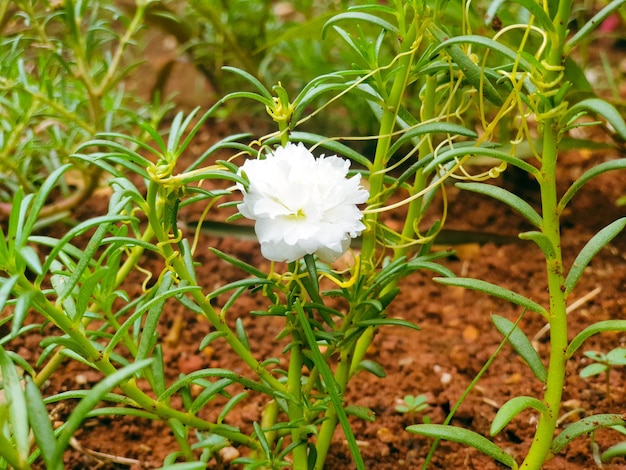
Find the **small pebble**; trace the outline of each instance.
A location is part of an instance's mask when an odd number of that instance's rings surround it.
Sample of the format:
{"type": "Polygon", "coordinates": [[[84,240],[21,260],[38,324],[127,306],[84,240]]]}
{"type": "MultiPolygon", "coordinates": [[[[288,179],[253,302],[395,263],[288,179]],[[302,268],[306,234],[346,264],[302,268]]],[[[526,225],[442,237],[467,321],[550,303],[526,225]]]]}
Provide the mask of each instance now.
{"type": "Polygon", "coordinates": [[[234,447],[230,446],[228,446],[219,450],[219,454],[221,459],[223,463],[228,463],[232,461],[240,456],[240,452],[234,447]]]}
{"type": "Polygon", "coordinates": [[[377,439],[382,442],[387,444],[390,443],[394,442],[396,440],[396,436],[387,428],[385,427],[381,427],[376,433],[377,439]]]}
{"type": "Polygon", "coordinates": [[[440,380],[443,385],[447,385],[447,384],[451,383],[453,377],[452,374],[448,373],[449,372],[444,372],[441,376],[440,380]]]}

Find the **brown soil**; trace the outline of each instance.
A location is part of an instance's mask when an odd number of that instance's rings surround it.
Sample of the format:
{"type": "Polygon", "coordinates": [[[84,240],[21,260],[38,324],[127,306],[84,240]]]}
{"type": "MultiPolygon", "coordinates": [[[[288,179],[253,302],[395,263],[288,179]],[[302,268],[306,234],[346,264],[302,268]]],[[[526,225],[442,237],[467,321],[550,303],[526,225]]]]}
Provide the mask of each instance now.
{"type": "MultiPolygon", "coordinates": [[[[383,380],[363,372],[350,384],[347,402],[368,407],[376,413],[375,423],[353,420],[353,428],[368,469],[420,468],[430,446],[430,440],[407,432],[405,427],[427,419],[439,424],[503,339],[490,322],[492,312],[516,320],[521,310],[507,302],[462,289],[441,286],[431,281],[432,274],[420,271],[401,282],[401,293],[391,307],[390,316],[405,318],[422,327],[419,332],[393,327],[382,327],[368,355],[383,365],[387,375],[383,380]],[[414,415],[400,413],[394,408],[405,395],[427,394],[428,410],[414,415]]],[[[66,468],[158,468],[167,454],[178,448],[166,424],[142,419],[112,417],[87,420],[76,436],[76,447],[65,454],[66,468]],[[115,463],[111,456],[132,459],[126,463],[115,463]],[[93,450],[110,456],[94,455],[93,450]]],[[[470,243],[460,245],[443,263],[457,274],[495,282],[545,304],[547,300],[545,272],[540,251],[530,243],[470,243]]],[[[570,315],[570,337],[594,321],[623,318],[626,313],[626,234],[621,234],[594,259],[573,295],[571,303],[592,293],[570,315]]],[[[498,407],[515,395],[541,396],[542,387],[511,347],[505,347],[456,413],[452,423],[486,434],[498,407]]],[[[220,367],[241,370],[237,357],[219,342],[210,350],[198,351],[199,342],[211,330],[208,323],[174,302],[161,319],[160,329],[166,358],[168,380],[204,367],[220,367]],[[180,320],[183,324],[178,338],[167,337],[180,320]]],[[[581,379],[578,374],[584,364],[583,351],[597,349],[605,352],[626,342],[626,334],[606,334],[592,338],[569,363],[563,413],[572,412],[562,426],[592,413],[623,413],[626,382],[623,368],[611,371],[611,397],[606,396],[603,378],[581,379]]],[[[625,213],[613,203],[625,190],[623,174],[613,173],[595,179],[575,198],[563,223],[563,249],[568,264],[594,232],[625,213]]],[[[450,199],[449,228],[514,235],[525,228],[519,216],[498,203],[448,187],[450,199]]],[[[266,269],[269,264],[260,257],[256,241],[222,238],[201,234],[198,252],[198,276],[209,289],[240,278],[241,273],[206,250],[212,246],[266,269]]],[[[242,317],[257,358],[280,357],[283,345],[274,340],[282,325],[280,318],[252,317],[247,313],[264,305],[261,298],[250,297],[241,301],[231,315],[242,317]]],[[[499,468],[492,460],[472,449],[442,441],[429,468],[499,468]]],[[[531,442],[537,417],[526,411],[493,440],[521,459],[531,442]]],[[[92,386],[102,377],[75,362],[67,362],[44,390],[45,395],[92,386]]],[[[577,439],[544,467],[548,469],[595,468],[588,436],[577,439]]],[[[592,164],[617,156],[613,153],[573,153],[562,156],[561,176],[564,186],[592,164]]],[[[252,422],[259,421],[265,398],[252,394],[230,413],[226,422],[252,431],[252,422]]],[[[353,468],[352,458],[339,429],[326,468],[332,470],[353,468]]],[[[536,199],[527,176],[511,171],[499,182],[508,188],[536,199]]],[[[16,351],[32,362],[38,357],[39,335],[31,335],[23,343],[14,345],[16,351]]],[[[77,215],[78,219],[106,211],[107,196],[95,196],[77,215]]],[[[626,438],[615,430],[596,432],[595,440],[601,450],[626,438]]],[[[532,338],[545,324],[539,316],[528,313],[519,325],[532,338]]],[[[131,296],[140,292],[143,277],[134,274],[123,286],[131,296]]],[[[155,273],[161,272],[161,262],[146,255],[141,266],[155,273]]],[[[542,358],[547,356],[548,333],[537,342],[542,358]]],[[[60,420],[66,417],[73,405],[54,410],[60,420]]],[[[604,466],[608,469],[624,468],[625,459],[604,466]]],[[[210,405],[203,415],[214,417],[220,408],[210,405]]],[[[180,218],[192,220],[196,214],[183,211],[180,218]]]]}

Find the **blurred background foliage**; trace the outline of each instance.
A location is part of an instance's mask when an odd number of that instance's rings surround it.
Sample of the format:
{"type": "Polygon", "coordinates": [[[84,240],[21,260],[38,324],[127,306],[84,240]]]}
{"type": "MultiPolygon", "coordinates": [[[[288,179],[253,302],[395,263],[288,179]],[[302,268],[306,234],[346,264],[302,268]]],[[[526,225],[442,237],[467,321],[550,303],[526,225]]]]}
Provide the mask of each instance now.
{"type": "MultiPolygon", "coordinates": [[[[372,4],[371,0],[297,0],[289,1],[255,0],[2,0],[0,4],[0,199],[0,214],[7,214],[18,185],[33,193],[44,178],[69,157],[76,148],[100,132],[122,132],[136,137],[142,135],[141,123],[159,123],[171,108],[208,106],[228,93],[249,87],[240,77],[223,70],[223,66],[239,67],[258,79],[268,89],[279,83],[294,97],[308,82],[323,74],[367,66],[356,62],[354,52],[331,28],[323,38],[322,29],[327,20],[351,7],[372,4]]],[[[626,64],[610,54],[617,48],[624,47],[624,11],[590,38],[589,43],[601,38],[599,53],[591,54],[587,43],[580,45],[579,60],[568,65],[567,78],[575,82],[577,93],[600,94],[624,111],[626,64]]],[[[500,18],[484,21],[492,2],[483,0],[470,3],[467,23],[461,13],[465,3],[459,0],[415,0],[442,11],[441,23],[452,34],[478,34],[492,37],[504,23],[524,22],[527,11],[515,4],[499,9],[500,18]]],[[[368,104],[360,97],[351,100],[349,94],[300,129],[330,136],[374,136],[379,125],[368,104]]],[[[81,168],[59,188],[61,201],[43,213],[53,215],[70,210],[91,194],[100,179],[97,170],[81,168]]],[[[217,117],[232,119],[242,130],[249,130],[259,123],[261,133],[271,131],[262,106],[242,107],[238,101],[228,101],[217,117]]],[[[346,25],[348,34],[370,44],[376,42],[381,29],[375,24],[346,25]]],[[[599,0],[579,0],[571,25],[572,31],[606,2],[599,0]]],[[[387,65],[399,50],[401,39],[387,32],[379,48],[379,65],[387,65]]],[[[414,95],[405,97],[408,110],[414,97],[418,106],[419,86],[414,95]]],[[[327,102],[330,95],[321,95],[319,103],[327,102]]],[[[367,155],[367,142],[358,150],[367,155]]],[[[464,122],[471,125],[471,109],[464,122]]]]}

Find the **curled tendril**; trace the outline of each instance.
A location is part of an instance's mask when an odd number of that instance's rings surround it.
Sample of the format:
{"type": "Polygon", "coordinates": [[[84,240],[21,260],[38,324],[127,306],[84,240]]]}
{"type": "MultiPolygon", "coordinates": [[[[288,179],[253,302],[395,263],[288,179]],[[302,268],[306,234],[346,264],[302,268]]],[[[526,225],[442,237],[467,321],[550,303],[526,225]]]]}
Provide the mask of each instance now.
{"type": "Polygon", "coordinates": [[[137,270],[145,275],[144,281],[141,283],[142,292],[145,293],[149,290],[147,286],[153,275],[152,272],[151,272],[144,268],[138,265],[136,267],[137,270]]]}
{"type": "MultiPolygon", "coordinates": [[[[178,278],[176,269],[172,265],[172,260],[180,256],[180,252],[178,250],[174,250],[170,255],[165,258],[165,266],[159,276],[159,281],[161,280],[164,274],[168,271],[172,272],[174,274],[174,278],[177,279],[178,278]]],[[[175,245],[179,243],[182,239],[183,235],[181,230],[177,230],[176,236],[163,241],[157,242],[157,246],[160,250],[164,246],[170,244],[175,245]]]]}
{"type": "Polygon", "coordinates": [[[545,96],[551,96],[557,93],[559,89],[554,89],[562,80],[564,76],[564,66],[559,65],[557,66],[552,66],[544,60],[542,60],[541,64],[547,71],[558,72],[558,74],[556,78],[549,82],[541,81],[537,77],[531,76],[530,78],[533,83],[542,91],[545,96]]]}
{"type": "Polygon", "coordinates": [[[561,116],[565,114],[568,108],[568,102],[562,102],[545,112],[537,112],[536,115],[537,121],[540,122],[544,120],[555,118],[557,119],[561,117],[561,116]]]}
{"type": "Polygon", "coordinates": [[[267,279],[271,281],[276,285],[281,287],[281,291],[285,293],[289,290],[289,286],[292,282],[296,282],[302,291],[305,291],[305,287],[302,283],[301,279],[305,278],[309,274],[305,273],[295,273],[291,271],[287,271],[283,273],[276,272],[275,267],[275,262],[271,261],[270,270],[267,279]]]}
{"type": "Polygon", "coordinates": [[[345,289],[352,287],[356,283],[359,278],[361,274],[361,258],[357,255],[355,258],[355,262],[353,266],[340,271],[333,271],[334,274],[341,275],[347,272],[352,272],[352,273],[349,279],[345,281],[341,281],[336,277],[327,272],[322,271],[318,274],[320,274],[320,278],[323,277],[327,278],[340,288],[345,289]]]}

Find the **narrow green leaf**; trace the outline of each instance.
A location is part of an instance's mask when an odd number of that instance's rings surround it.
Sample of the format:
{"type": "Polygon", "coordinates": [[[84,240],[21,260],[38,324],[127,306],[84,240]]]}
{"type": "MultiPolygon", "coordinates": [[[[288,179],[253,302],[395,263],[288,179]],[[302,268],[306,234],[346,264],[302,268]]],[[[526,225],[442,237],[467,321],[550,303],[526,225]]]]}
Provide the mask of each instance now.
{"type": "Polygon", "coordinates": [[[4,434],[0,433],[0,458],[5,459],[10,466],[15,469],[20,469],[24,467],[24,463],[20,459],[20,457],[12,442],[4,436],[4,434]]]}
{"type": "Polygon", "coordinates": [[[376,417],[375,412],[368,408],[363,406],[353,405],[349,405],[344,408],[347,415],[355,416],[365,421],[371,422],[375,422],[376,417]]]}
{"type": "Polygon", "coordinates": [[[306,254],[304,258],[305,266],[308,274],[307,278],[302,279],[303,284],[312,301],[319,304],[323,304],[323,301],[320,295],[319,281],[316,263],[314,256],[311,254],[306,254]]]}
{"type": "Polygon", "coordinates": [[[61,166],[48,176],[36,195],[23,228],[23,236],[28,237],[31,233],[35,225],[40,218],[39,214],[46,202],[51,191],[57,186],[57,182],[61,177],[72,165],[70,164],[66,164],[61,166]]]}
{"type": "Polygon", "coordinates": [[[168,464],[158,468],[157,470],[204,470],[207,468],[207,464],[203,462],[199,461],[200,462],[184,462],[180,463],[168,464]]]}
{"type": "Polygon", "coordinates": [[[290,134],[290,140],[297,142],[301,142],[313,145],[327,149],[339,155],[350,159],[366,168],[371,168],[371,162],[368,158],[347,146],[334,140],[328,140],[328,138],[320,135],[306,132],[297,131],[290,134]]]}
{"type": "Polygon", "coordinates": [[[233,383],[232,380],[223,378],[213,382],[211,382],[201,391],[192,404],[189,409],[189,413],[195,414],[205,406],[210,400],[214,398],[217,393],[222,393],[225,388],[233,383]]]}
{"type": "Polygon", "coordinates": [[[112,389],[128,379],[137,372],[146,367],[152,362],[151,358],[143,361],[137,362],[129,365],[107,377],[92,388],[89,394],[80,401],[66,422],[57,439],[58,444],[54,453],[51,457],[52,461],[62,461],[62,455],[68,445],[71,438],[79,428],[89,411],[96,407],[100,400],[112,389]]]}
{"type": "Polygon", "coordinates": [[[568,347],[566,353],[566,357],[570,358],[589,337],[602,332],[613,331],[615,332],[620,331],[626,331],[626,320],[605,320],[593,324],[584,329],[573,338],[568,347]]]}
{"type": "Polygon", "coordinates": [[[163,300],[177,295],[181,295],[201,288],[198,286],[184,286],[171,289],[168,291],[159,293],[147,302],[137,307],[136,311],[132,315],[127,318],[121,326],[117,328],[103,352],[103,355],[109,356],[123,337],[128,334],[128,331],[134,324],[144,313],[155,305],[160,304],[163,300]]]}
{"type": "Polygon", "coordinates": [[[577,422],[568,426],[553,440],[551,448],[552,454],[557,454],[570,442],[581,435],[589,433],[597,429],[626,424],[622,414],[600,414],[584,418],[577,422]]]}
{"type": "Polygon", "coordinates": [[[583,272],[595,255],[620,233],[626,226],[626,216],[613,222],[594,235],[578,254],[569,271],[565,283],[565,295],[571,293],[583,272]]]}
{"type": "MultiPolygon", "coordinates": [[[[13,313],[13,317],[11,325],[11,337],[17,337],[25,321],[27,315],[30,309],[36,293],[32,292],[25,292],[20,294],[16,302],[13,313]]],[[[3,307],[0,307],[0,311],[2,311],[3,307]]]]}
{"type": "Polygon", "coordinates": [[[248,389],[257,391],[272,397],[288,400],[292,399],[291,395],[277,391],[268,386],[243,377],[227,369],[202,369],[182,376],[176,381],[161,395],[157,399],[160,401],[166,400],[181,389],[198,380],[207,377],[216,377],[225,378],[242,385],[248,389]]]}
{"type": "MultiPolygon", "coordinates": [[[[411,270],[429,270],[442,276],[447,277],[453,277],[456,275],[451,270],[437,263],[422,260],[422,255],[419,257],[411,260],[407,263],[407,267],[411,270]]],[[[437,240],[436,236],[437,234],[435,229],[435,231],[427,233],[426,236],[427,237],[434,235],[433,240],[433,245],[437,240]]]]}
{"type": "Polygon", "coordinates": [[[569,51],[572,49],[585,38],[595,29],[602,24],[605,19],[613,12],[617,10],[622,5],[626,4],[626,0],[614,0],[597,13],[580,28],[566,43],[566,51],[564,55],[569,55],[569,51]]]}
{"type": "Polygon", "coordinates": [[[249,73],[243,70],[233,67],[227,66],[223,66],[222,70],[230,72],[240,76],[242,78],[254,86],[261,95],[265,100],[264,101],[269,103],[271,106],[273,98],[271,94],[263,84],[256,78],[249,73]]]}
{"type": "MultiPolygon", "coordinates": [[[[314,100],[323,94],[335,91],[344,92],[349,88],[350,84],[345,82],[345,80],[341,80],[340,82],[332,83],[319,83],[305,92],[305,89],[299,94],[293,104],[294,108],[291,122],[293,128],[295,126],[304,112],[308,109],[315,108],[314,100]]],[[[358,88],[354,88],[353,91],[358,93],[358,88]]]]}
{"type": "Polygon", "coordinates": [[[491,317],[492,321],[498,330],[504,337],[508,336],[508,340],[515,350],[529,366],[535,376],[544,384],[547,379],[547,372],[537,352],[533,347],[528,337],[524,334],[522,330],[509,320],[501,316],[493,314],[491,317]]]}
{"type": "MultiPolygon", "coordinates": [[[[477,41],[484,41],[488,39],[481,36],[461,36],[451,38],[433,22],[429,26],[429,30],[440,44],[431,53],[436,53],[440,50],[445,48],[452,59],[463,73],[470,84],[483,93],[487,99],[497,106],[501,106],[504,102],[497,90],[484,72],[483,67],[474,63],[470,57],[459,47],[457,43],[477,41]]],[[[498,48],[506,47],[496,42],[498,48]]],[[[494,43],[496,41],[490,40],[494,43]]],[[[490,47],[497,47],[492,45],[490,47]]]]}
{"type": "Polygon", "coordinates": [[[249,351],[250,351],[250,346],[247,334],[244,327],[243,322],[241,318],[237,318],[236,321],[236,333],[239,340],[245,348],[249,351]]]}
{"type": "Polygon", "coordinates": [[[399,318],[376,318],[374,319],[359,321],[356,323],[360,326],[397,326],[404,327],[412,329],[419,331],[421,327],[409,321],[399,318]]]}
{"type": "Polygon", "coordinates": [[[392,155],[404,145],[412,141],[418,137],[429,134],[449,134],[474,138],[478,137],[474,131],[457,124],[441,122],[425,123],[421,123],[405,132],[389,149],[388,154],[392,155]]]}
{"type": "Polygon", "coordinates": [[[386,373],[383,367],[378,363],[374,361],[370,360],[363,360],[358,364],[358,369],[367,371],[379,378],[383,378],[386,377],[386,373]]]}
{"type": "Polygon", "coordinates": [[[229,291],[241,288],[247,289],[251,289],[258,286],[272,284],[272,281],[266,279],[254,278],[249,278],[236,281],[225,285],[217,289],[209,294],[208,298],[211,299],[217,298],[220,295],[229,291]]]}
{"type": "Polygon", "coordinates": [[[158,396],[165,392],[166,388],[166,382],[163,349],[161,344],[157,344],[154,349],[152,356],[154,360],[151,366],[152,376],[152,384],[154,392],[158,396]]]}
{"type": "MultiPolygon", "coordinates": [[[[536,177],[539,175],[539,170],[535,167],[524,160],[515,156],[500,150],[485,146],[467,145],[460,145],[458,144],[448,150],[443,150],[437,153],[437,158],[432,158],[424,168],[424,173],[431,173],[437,167],[455,159],[467,156],[481,156],[494,158],[512,165],[536,177]]],[[[426,159],[431,155],[423,157],[426,159]]]]}
{"type": "Polygon", "coordinates": [[[433,438],[446,440],[468,445],[475,448],[501,463],[515,470],[519,467],[513,457],[502,450],[495,444],[476,432],[454,426],[437,424],[420,424],[408,426],[406,430],[413,433],[433,438]]]}
{"type": "Polygon", "coordinates": [[[334,16],[326,22],[322,29],[322,37],[325,38],[326,32],[329,27],[341,21],[365,22],[373,24],[378,26],[384,30],[397,34],[399,31],[397,27],[385,20],[384,20],[377,16],[371,14],[359,12],[345,12],[334,16]]]}
{"type": "Polygon", "coordinates": [[[222,424],[225,419],[230,411],[232,411],[237,404],[249,396],[247,392],[242,392],[230,398],[228,402],[223,406],[218,416],[217,423],[222,424]]]}
{"type": "Polygon", "coordinates": [[[535,243],[541,250],[543,252],[547,259],[553,259],[555,252],[555,248],[550,240],[544,233],[537,231],[530,231],[519,234],[519,238],[523,240],[530,240],[535,242],[535,243]]]}
{"type": "MultiPolygon", "coordinates": [[[[94,409],[87,413],[86,418],[109,416],[129,416],[147,419],[153,421],[158,421],[160,418],[153,413],[148,412],[144,410],[128,407],[127,408],[118,406],[114,407],[107,407],[103,406],[94,409]]],[[[131,406],[137,406],[134,402],[131,406]]]]}
{"type": "Polygon", "coordinates": [[[268,456],[268,457],[272,455],[271,449],[266,437],[267,437],[264,431],[259,423],[255,421],[253,424],[254,431],[264,456],[268,456]]]}
{"type": "Polygon", "coordinates": [[[5,305],[11,293],[19,278],[18,274],[8,278],[0,279],[2,283],[0,286],[0,313],[4,310],[5,305]]]}
{"type": "Polygon", "coordinates": [[[28,416],[33,433],[42,458],[48,470],[59,470],[63,468],[62,463],[58,461],[53,461],[52,458],[56,449],[56,440],[47,410],[39,390],[29,375],[25,377],[26,383],[25,390],[26,400],[28,407],[28,416]]]}
{"type": "Polygon", "coordinates": [[[19,187],[12,202],[7,235],[8,246],[12,256],[14,256],[15,247],[23,246],[22,237],[28,235],[24,232],[23,225],[29,208],[30,202],[34,197],[33,193],[25,196],[24,193],[23,188],[19,187]]]}
{"type": "MultiPolygon", "coordinates": [[[[229,135],[211,146],[187,168],[185,169],[183,173],[187,173],[201,166],[206,159],[222,148],[229,148],[233,145],[237,146],[242,145],[237,141],[251,137],[251,134],[247,133],[239,133],[237,134],[229,135]]],[[[243,146],[242,150],[250,150],[248,146],[243,146]]],[[[225,164],[220,161],[223,166],[225,164]]]]}
{"type": "Polygon", "coordinates": [[[620,457],[626,456],[626,441],[623,441],[610,447],[604,452],[602,453],[601,458],[602,462],[606,463],[615,458],[620,457]]]}
{"type": "Polygon", "coordinates": [[[581,378],[587,378],[604,373],[607,369],[607,365],[598,363],[594,363],[589,365],[585,367],[578,373],[581,378]]]}
{"type": "MultiPolygon", "coordinates": [[[[454,45],[463,44],[470,44],[484,47],[487,49],[501,54],[513,62],[518,62],[519,68],[525,71],[532,71],[532,66],[520,55],[519,51],[510,48],[503,44],[485,36],[477,35],[466,35],[462,36],[455,36],[447,38],[430,53],[434,55],[444,48],[450,48],[454,45]]],[[[482,68],[472,62],[472,64],[482,72],[482,68]]],[[[463,69],[461,70],[467,75],[468,72],[463,69]]],[[[475,87],[476,85],[470,81],[475,87]]],[[[483,77],[484,81],[487,78],[483,77]]],[[[462,52],[465,57],[467,56],[462,52]]]]}
{"type": "Polygon", "coordinates": [[[565,119],[569,118],[571,119],[583,112],[587,112],[601,116],[612,126],[622,139],[626,139],[626,123],[618,110],[611,103],[599,98],[590,98],[581,101],[571,106],[567,114],[565,119]]]}
{"type": "Polygon", "coordinates": [[[170,137],[168,140],[168,151],[176,155],[181,155],[198,132],[204,125],[206,121],[213,113],[219,105],[217,104],[212,107],[198,119],[196,119],[193,128],[188,132],[187,132],[184,140],[181,145],[180,140],[182,137],[197,113],[200,109],[200,107],[196,107],[192,112],[190,112],[185,120],[182,124],[181,131],[176,133],[177,135],[173,138],[173,134],[170,130],[170,137]]]}
{"type": "Polygon", "coordinates": [[[89,305],[93,300],[92,295],[99,283],[106,274],[109,269],[105,266],[95,270],[95,271],[87,276],[77,293],[76,298],[76,312],[73,319],[77,321],[85,314],[89,305]]]}
{"type": "Polygon", "coordinates": [[[441,284],[461,287],[486,293],[508,301],[532,311],[539,313],[545,317],[548,313],[545,308],[533,301],[521,295],[497,285],[482,280],[467,278],[434,278],[433,280],[441,284]]]}
{"type": "Polygon", "coordinates": [[[299,322],[312,355],[312,359],[326,385],[331,402],[344,432],[345,437],[352,454],[357,470],[365,470],[365,465],[349,422],[345,411],[343,407],[342,398],[339,392],[339,388],[334,376],[326,360],[322,355],[320,351],[312,329],[309,324],[308,319],[300,303],[296,301],[295,308],[299,322]]]}
{"type": "Polygon", "coordinates": [[[171,295],[167,295],[173,283],[173,275],[168,272],[162,278],[161,282],[156,291],[155,298],[151,303],[152,304],[146,314],[137,351],[135,358],[138,361],[149,357],[157,341],[158,337],[157,327],[166,301],[171,295]]]}
{"type": "Polygon", "coordinates": [[[226,336],[226,333],[218,331],[213,331],[205,336],[201,342],[199,346],[199,350],[201,351],[205,349],[207,347],[215,340],[222,337],[226,336]]]}
{"type": "Polygon", "coordinates": [[[518,196],[500,187],[484,183],[457,183],[456,186],[462,189],[489,196],[506,204],[526,218],[531,223],[538,228],[541,228],[542,224],[542,218],[530,205],[518,196]]]}
{"type": "Polygon", "coordinates": [[[255,267],[231,256],[212,247],[210,247],[209,250],[216,255],[230,264],[258,278],[267,279],[267,274],[255,267]]]}
{"type": "Polygon", "coordinates": [[[499,433],[508,423],[525,409],[532,408],[542,413],[546,412],[547,408],[545,404],[539,400],[533,397],[523,396],[517,396],[505,403],[498,411],[495,416],[490,429],[490,435],[493,436],[499,433]]]}
{"type": "Polygon", "coordinates": [[[9,412],[9,418],[13,435],[13,445],[21,461],[26,462],[28,458],[30,447],[29,438],[28,409],[21,381],[16,368],[7,352],[0,345],[0,369],[2,376],[3,388],[9,412]]]}
{"type": "Polygon", "coordinates": [[[175,418],[169,418],[167,422],[178,444],[185,459],[189,461],[193,460],[193,453],[190,445],[188,439],[189,432],[189,428],[184,425],[181,421],[175,418]]]}
{"type": "MultiPolygon", "coordinates": [[[[70,245],[70,241],[80,235],[93,228],[98,228],[104,226],[109,226],[116,222],[127,222],[129,219],[128,215],[109,215],[94,217],[86,220],[82,223],[68,231],[60,240],[46,237],[37,237],[38,242],[50,242],[52,249],[45,262],[42,268],[42,273],[47,273],[51,265],[56,259],[61,252],[68,252],[82,260],[84,258],[88,260],[83,263],[88,264],[92,259],[83,255],[83,252],[70,245]]],[[[95,247],[90,246],[90,249],[96,250],[98,247],[96,243],[92,243],[95,247]]],[[[35,237],[30,238],[35,240],[35,237]]],[[[94,238],[91,239],[95,242],[94,238]]]]}
{"type": "Polygon", "coordinates": [[[19,257],[23,260],[31,271],[38,275],[42,274],[42,267],[41,262],[38,255],[36,251],[32,246],[27,245],[20,248],[18,252],[19,257]]]}
{"type": "Polygon", "coordinates": [[[626,158],[622,158],[615,160],[610,160],[599,164],[593,167],[581,175],[568,189],[559,202],[557,209],[560,213],[564,210],[566,206],[576,193],[590,180],[604,173],[609,171],[626,169],[626,158]]]}

